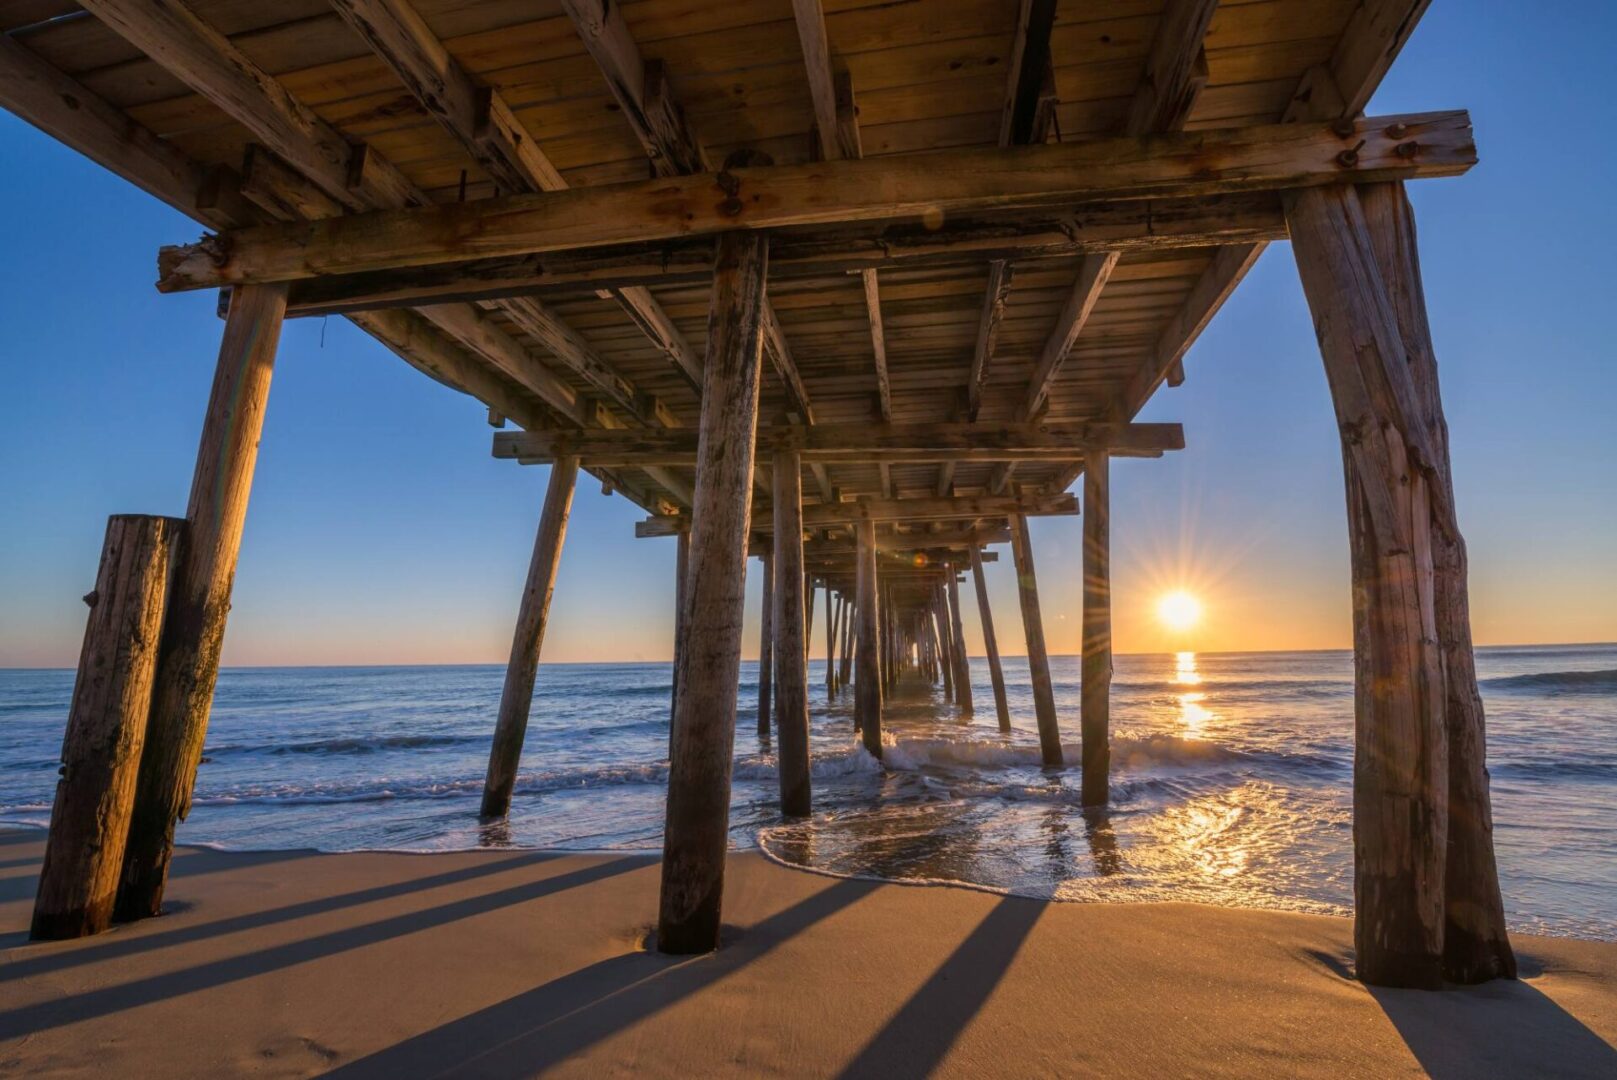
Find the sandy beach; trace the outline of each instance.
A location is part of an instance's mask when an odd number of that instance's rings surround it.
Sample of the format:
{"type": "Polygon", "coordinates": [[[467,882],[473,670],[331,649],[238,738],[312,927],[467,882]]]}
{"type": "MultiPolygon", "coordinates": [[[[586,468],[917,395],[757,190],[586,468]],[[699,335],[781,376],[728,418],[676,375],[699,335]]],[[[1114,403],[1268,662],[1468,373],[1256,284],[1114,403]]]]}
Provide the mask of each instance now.
{"type": "Polygon", "coordinates": [[[833,1076],[1112,1075],[1116,1076],[1617,1076],[1617,944],[1517,937],[1526,980],[1440,994],[1369,990],[1348,977],[1351,926],[1345,919],[1187,904],[1052,904],[957,888],[904,886],[825,877],[782,868],[753,853],[732,856],[726,888],[727,945],[715,956],[676,960],[643,949],[656,902],[657,862],[648,856],[501,851],[430,854],[227,853],[187,848],[175,860],[168,916],[80,942],[30,945],[25,934],[44,833],[0,831],[0,1072],[16,1075],[290,1076],[745,1075],[833,1076]]]}

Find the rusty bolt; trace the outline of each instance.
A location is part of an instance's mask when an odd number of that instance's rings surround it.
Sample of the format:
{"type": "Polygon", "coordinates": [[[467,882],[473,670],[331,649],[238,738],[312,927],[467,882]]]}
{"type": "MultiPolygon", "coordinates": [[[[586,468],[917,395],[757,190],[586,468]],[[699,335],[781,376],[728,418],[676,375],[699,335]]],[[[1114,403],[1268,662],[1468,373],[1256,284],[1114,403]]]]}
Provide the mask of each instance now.
{"type": "Polygon", "coordinates": [[[717,186],[729,196],[733,198],[740,192],[740,180],[727,171],[721,171],[714,176],[717,186]]]}
{"type": "Polygon", "coordinates": [[[1353,148],[1340,152],[1336,159],[1339,164],[1346,168],[1353,168],[1359,163],[1358,151],[1364,147],[1366,140],[1361,139],[1353,148]]]}
{"type": "Polygon", "coordinates": [[[1395,151],[1398,156],[1406,159],[1415,157],[1419,151],[1419,146],[1418,142],[1411,140],[1397,145],[1395,151]]]}
{"type": "Polygon", "coordinates": [[[721,202],[719,209],[725,214],[729,216],[735,216],[740,214],[743,208],[741,200],[733,196],[721,202]]]}
{"type": "Polygon", "coordinates": [[[1340,118],[1332,123],[1331,127],[1333,132],[1338,136],[1342,138],[1347,138],[1352,136],[1356,132],[1356,127],[1353,120],[1348,118],[1340,118]]]}
{"type": "Polygon", "coordinates": [[[1395,123],[1388,126],[1385,130],[1386,136],[1395,140],[1403,138],[1407,131],[1406,125],[1402,123],[1395,123]]]}

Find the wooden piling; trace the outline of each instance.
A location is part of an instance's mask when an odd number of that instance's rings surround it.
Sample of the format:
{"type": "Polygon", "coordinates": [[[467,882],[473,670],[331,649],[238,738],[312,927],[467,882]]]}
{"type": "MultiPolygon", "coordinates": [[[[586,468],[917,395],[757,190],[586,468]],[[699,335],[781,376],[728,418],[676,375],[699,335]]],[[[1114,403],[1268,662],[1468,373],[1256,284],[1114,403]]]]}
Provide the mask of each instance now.
{"type": "Polygon", "coordinates": [[[580,463],[576,457],[561,457],[552,466],[514,633],[487,770],[480,814],[485,819],[500,819],[508,815],[530,714],[541,651],[580,463]]]}
{"type": "MultiPolygon", "coordinates": [[[[1494,849],[1491,803],[1485,757],[1485,713],[1477,684],[1469,614],[1467,548],[1457,526],[1438,530],[1431,534],[1436,621],[1445,677],[1445,726],[1447,739],[1449,828],[1445,872],[1445,922],[1443,944],[1443,974],[1446,981],[1469,984],[1516,975],[1516,962],[1507,935],[1494,849]]],[[[1423,425],[1431,442],[1440,498],[1451,508],[1455,505],[1447,430],[1441,399],[1436,356],[1426,312],[1413,212],[1401,183],[1361,185],[1360,199],[1381,273],[1396,314],[1423,425]]]]}
{"type": "Polygon", "coordinates": [[[120,514],[109,518],[94,590],[84,598],[90,607],[61,755],[61,766],[29,935],[37,941],[73,938],[104,932],[111,923],[148,719],[171,570],[183,541],[184,522],[180,519],[120,514]]]}
{"type": "Polygon", "coordinates": [[[718,945],[726,851],[752,480],[759,391],[768,239],[760,232],[723,233],[717,241],[709,317],[692,519],[690,565],[686,578],[686,625],[681,648],[671,747],[657,945],[663,953],[681,954],[710,951],[718,945]]]}
{"type": "Polygon", "coordinates": [[[679,658],[685,631],[685,585],[689,564],[689,529],[678,532],[676,540],[675,626],[670,705],[670,729],[672,733],[672,719],[678,696],[679,658]]]}
{"type": "Polygon", "coordinates": [[[1440,988],[1442,983],[1449,784],[1443,663],[1438,641],[1432,535],[1452,523],[1441,479],[1432,472],[1433,442],[1421,419],[1405,346],[1356,191],[1344,186],[1288,193],[1283,201],[1298,268],[1313,316],[1335,408],[1344,455],[1353,582],[1356,691],[1354,814],[1356,968],[1360,979],[1377,985],[1440,988]]]}
{"type": "Polygon", "coordinates": [[[1008,732],[1011,728],[1005,684],[990,607],[980,549],[974,546],[969,550],[980,620],[983,632],[1000,731],[1008,732]]]}
{"type": "Polygon", "coordinates": [[[803,559],[801,464],[798,452],[784,450],[773,455],[773,514],[776,582],[774,596],[775,663],[778,675],[777,696],[777,757],[782,813],[787,816],[807,816],[811,811],[805,608],[803,559]]]}
{"type": "Polygon", "coordinates": [[[849,685],[852,675],[854,631],[854,612],[852,603],[845,596],[841,619],[842,623],[838,665],[837,683],[839,692],[849,685]]]}
{"type": "Polygon", "coordinates": [[[948,567],[947,591],[951,616],[951,628],[956,666],[955,672],[956,704],[961,713],[968,717],[974,715],[974,705],[970,680],[969,663],[965,642],[956,569],[951,563],[948,567]]]}
{"type": "Polygon", "coordinates": [[[855,525],[858,553],[856,612],[857,626],[855,684],[855,720],[867,751],[878,758],[882,755],[881,729],[882,715],[882,675],[879,654],[879,607],[874,522],[862,520],[855,525]]]}
{"type": "Polygon", "coordinates": [[[939,658],[945,698],[950,703],[955,702],[955,676],[957,668],[947,613],[947,606],[942,587],[938,586],[933,589],[930,610],[939,647],[939,658]]]}
{"type": "Polygon", "coordinates": [[[1053,696],[1053,688],[1042,626],[1042,620],[1032,553],[1026,518],[1018,514],[1010,517],[1012,547],[1018,582],[1020,605],[1023,620],[1031,685],[1040,740],[1042,761],[1046,767],[1062,767],[1064,760],[1053,696]]]}
{"type": "Polygon", "coordinates": [[[1083,489],[1083,571],[1081,660],[1081,750],[1082,764],[1081,803],[1086,806],[1105,805],[1109,796],[1109,690],[1113,672],[1111,626],[1109,540],[1109,455],[1104,448],[1091,448],[1085,453],[1083,489]]]}
{"type": "Polygon", "coordinates": [[[142,752],[115,916],[126,921],[159,914],[177,825],[188,813],[208,724],[237,560],[279,336],[286,309],[286,284],[240,286],[233,289],[197,456],[187,511],[186,537],[170,588],[152,693],[152,707],[142,752]]]}
{"type": "Polygon", "coordinates": [[[825,678],[828,702],[836,695],[836,665],[835,644],[837,636],[837,615],[833,615],[833,593],[828,581],[825,593],[825,615],[826,649],[825,678]]]}
{"type": "Polygon", "coordinates": [[[757,730],[760,735],[767,736],[771,728],[772,689],[775,664],[773,652],[775,636],[772,625],[775,607],[775,558],[767,554],[761,557],[762,579],[762,607],[760,621],[760,642],[757,680],[758,684],[758,701],[757,730]]]}

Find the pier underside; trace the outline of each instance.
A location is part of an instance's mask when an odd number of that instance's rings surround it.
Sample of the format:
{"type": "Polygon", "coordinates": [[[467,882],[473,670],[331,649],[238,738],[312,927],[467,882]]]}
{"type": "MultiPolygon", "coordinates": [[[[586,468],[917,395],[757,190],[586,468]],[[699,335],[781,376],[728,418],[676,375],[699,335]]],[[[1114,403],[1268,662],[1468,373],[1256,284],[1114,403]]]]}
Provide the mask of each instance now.
{"type": "MultiPolygon", "coordinates": [[[[883,694],[903,677],[939,682],[962,713],[975,714],[960,595],[968,570],[988,648],[997,724],[1010,724],[981,565],[1006,550],[1014,564],[1045,766],[1081,769],[1085,803],[1108,801],[1111,458],[1157,456],[1186,446],[1180,426],[1134,420],[1159,389],[1184,381],[1186,352],[1269,242],[1291,239],[1320,340],[1347,460],[1361,676],[1357,776],[1358,974],[1375,983],[1430,987],[1515,973],[1499,903],[1457,518],[1406,182],[1463,174],[1477,158],[1465,112],[1366,117],[1363,109],[1425,8],[1425,0],[1150,0],[1103,6],[1051,0],[885,3],[317,0],[44,0],[0,6],[0,103],[215,231],[159,253],[160,290],[222,289],[225,338],[156,656],[116,710],[132,775],[81,794],[118,843],[52,866],[70,885],[115,881],[125,917],[156,914],[202,747],[278,332],[284,318],[342,313],[418,369],[487,406],[495,456],[550,468],[482,805],[490,817],[508,810],[574,489],[580,472],[647,511],[636,534],[680,545],[670,779],[658,946],[673,953],[712,950],[722,938],[726,831],[746,560],[767,565],[773,725],[779,742],[783,815],[813,813],[803,698],[816,597],[823,595],[829,689],[851,693],[862,745],[881,757],[883,694]],[[1065,762],[1029,534],[1038,517],[1079,514],[1082,479],[1083,563],[1042,572],[1083,575],[1081,761],[1065,762]]],[[[87,697],[69,732],[98,731],[110,713],[87,697]]],[[[100,620],[99,654],[125,655],[128,631],[100,620]]],[[[63,889],[69,925],[108,900],[63,889]]]]}

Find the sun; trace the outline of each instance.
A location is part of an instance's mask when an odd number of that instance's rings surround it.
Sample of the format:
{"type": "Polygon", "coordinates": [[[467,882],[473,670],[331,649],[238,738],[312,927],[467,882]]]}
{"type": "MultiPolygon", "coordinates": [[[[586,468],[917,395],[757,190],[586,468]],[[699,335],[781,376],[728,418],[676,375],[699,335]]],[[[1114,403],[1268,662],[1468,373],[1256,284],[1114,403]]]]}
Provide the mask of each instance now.
{"type": "Polygon", "coordinates": [[[1157,602],[1157,614],[1160,621],[1171,630],[1179,632],[1189,631],[1200,621],[1202,614],[1202,604],[1196,597],[1182,590],[1177,590],[1164,594],[1157,602]]]}

